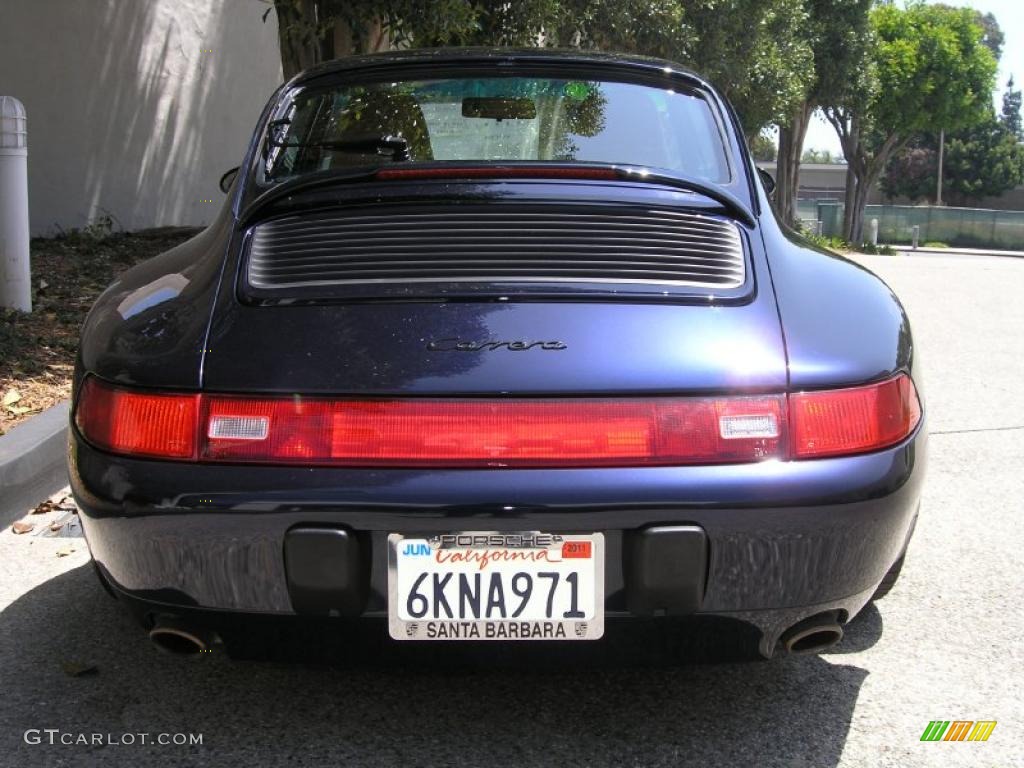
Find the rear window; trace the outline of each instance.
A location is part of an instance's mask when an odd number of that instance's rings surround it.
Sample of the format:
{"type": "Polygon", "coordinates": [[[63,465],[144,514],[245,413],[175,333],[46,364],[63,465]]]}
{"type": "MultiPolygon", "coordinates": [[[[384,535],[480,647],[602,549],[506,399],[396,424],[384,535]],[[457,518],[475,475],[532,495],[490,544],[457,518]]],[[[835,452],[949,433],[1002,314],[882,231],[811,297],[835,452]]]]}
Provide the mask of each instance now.
{"type": "Polygon", "coordinates": [[[496,77],[486,78],[397,81],[346,85],[297,91],[269,127],[260,174],[262,183],[273,183],[316,171],[390,163],[425,163],[437,161],[514,161],[609,162],[663,169],[718,184],[730,180],[723,137],[710,104],[698,93],[620,82],[528,77],[496,77]]]}

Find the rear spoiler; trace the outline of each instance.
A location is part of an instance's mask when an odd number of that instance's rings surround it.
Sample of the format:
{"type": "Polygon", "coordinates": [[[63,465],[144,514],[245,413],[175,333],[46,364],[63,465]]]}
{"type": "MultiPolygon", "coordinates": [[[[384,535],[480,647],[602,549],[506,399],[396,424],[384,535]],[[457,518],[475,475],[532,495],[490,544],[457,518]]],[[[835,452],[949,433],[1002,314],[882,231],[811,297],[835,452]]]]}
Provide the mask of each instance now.
{"type": "Polygon", "coordinates": [[[319,172],[281,183],[262,193],[246,206],[240,216],[240,225],[244,227],[269,206],[302,192],[349,182],[402,180],[469,179],[546,179],[624,181],[665,185],[699,194],[720,204],[735,218],[751,228],[756,224],[753,213],[739,198],[721,187],[698,179],[640,166],[603,164],[533,162],[520,164],[466,163],[441,163],[419,163],[415,167],[388,165],[319,172]]]}

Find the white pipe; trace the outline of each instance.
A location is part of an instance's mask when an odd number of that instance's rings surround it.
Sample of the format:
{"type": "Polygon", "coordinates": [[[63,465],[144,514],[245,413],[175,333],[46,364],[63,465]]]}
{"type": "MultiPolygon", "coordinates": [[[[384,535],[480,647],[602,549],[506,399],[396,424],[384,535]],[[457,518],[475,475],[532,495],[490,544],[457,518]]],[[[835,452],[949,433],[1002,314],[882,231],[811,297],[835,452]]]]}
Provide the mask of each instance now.
{"type": "Polygon", "coordinates": [[[0,96],[0,306],[31,312],[31,291],[27,170],[27,138],[25,109],[21,102],[12,97],[0,96]]]}

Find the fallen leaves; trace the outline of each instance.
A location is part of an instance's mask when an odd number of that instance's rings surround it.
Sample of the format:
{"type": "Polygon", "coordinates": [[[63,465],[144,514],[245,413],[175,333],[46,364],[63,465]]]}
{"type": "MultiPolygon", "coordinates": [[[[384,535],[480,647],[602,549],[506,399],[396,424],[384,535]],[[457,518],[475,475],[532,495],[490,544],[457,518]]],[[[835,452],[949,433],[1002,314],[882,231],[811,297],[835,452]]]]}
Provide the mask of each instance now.
{"type": "MultiPolygon", "coordinates": [[[[11,524],[12,533],[21,535],[33,532],[33,537],[56,538],[81,538],[83,534],[76,504],[65,488],[62,495],[55,495],[41,502],[23,519],[11,524]],[[39,519],[32,516],[51,514],[51,519],[39,519]]],[[[58,557],[65,557],[77,551],[70,541],[56,553],[58,557]]]]}
{"type": "Polygon", "coordinates": [[[67,511],[57,519],[53,520],[49,525],[49,530],[41,535],[52,538],[77,538],[82,536],[82,531],[80,522],[76,512],[72,511],[67,511]]]}
{"type": "Polygon", "coordinates": [[[31,407],[17,405],[22,399],[22,395],[19,390],[12,388],[7,390],[0,402],[4,408],[16,416],[27,413],[32,410],[31,407]]]}
{"type": "Polygon", "coordinates": [[[94,664],[70,660],[61,660],[60,665],[65,674],[71,677],[80,677],[98,674],[98,667],[94,664]]]}
{"type": "Polygon", "coordinates": [[[63,496],[57,502],[50,499],[45,500],[36,506],[30,514],[45,514],[54,511],[76,512],[77,508],[71,496],[63,496]]]}
{"type": "Polygon", "coordinates": [[[67,546],[60,549],[56,552],[56,556],[59,558],[67,557],[75,553],[76,549],[72,546],[67,546]]]}
{"type": "Polygon", "coordinates": [[[74,234],[53,238],[31,240],[31,254],[36,294],[32,314],[0,309],[0,435],[21,422],[67,398],[71,389],[72,369],[81,325],[96,296],[121,272],[138,262],[169,249],[195,234],[195,229],[165,229],[160,231],[113,235],[101,240],[74,234]],[[14,388],[21,398],[4,405],[3,397],[14,388]]]}

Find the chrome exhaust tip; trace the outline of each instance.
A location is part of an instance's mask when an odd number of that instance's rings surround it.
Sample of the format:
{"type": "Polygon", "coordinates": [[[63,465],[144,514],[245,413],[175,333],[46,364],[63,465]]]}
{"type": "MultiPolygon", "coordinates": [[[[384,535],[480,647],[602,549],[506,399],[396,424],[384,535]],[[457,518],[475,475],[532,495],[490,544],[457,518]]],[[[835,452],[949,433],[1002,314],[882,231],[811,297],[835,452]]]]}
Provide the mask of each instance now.
{"type": "Polygon", "coordinates": [[[213,634],[207,630],[187,625],[177,617],[165,616],[159,616],[149,634],[150,640],[158,647],[167,652],[177,655],[192,655],[209,651],[213,642],[213,634]]]}
{"type": "Polygon", "coordinates": [[[780,639],[783,646],[789,654],[816,654],[838,643],[843,638],[843,628],[836,622],[834,613],[829,613],[821,615],[812,616],[797,623],[785,631],[780,639]]]}

